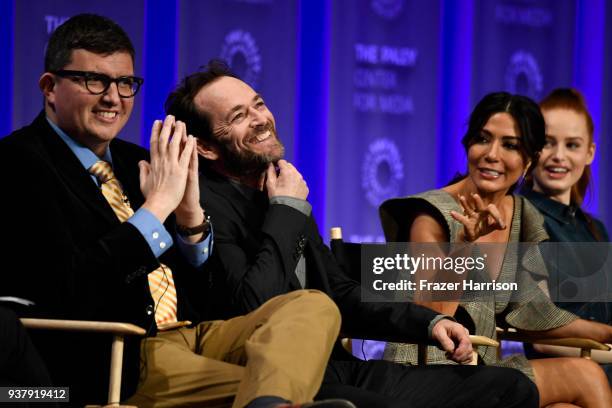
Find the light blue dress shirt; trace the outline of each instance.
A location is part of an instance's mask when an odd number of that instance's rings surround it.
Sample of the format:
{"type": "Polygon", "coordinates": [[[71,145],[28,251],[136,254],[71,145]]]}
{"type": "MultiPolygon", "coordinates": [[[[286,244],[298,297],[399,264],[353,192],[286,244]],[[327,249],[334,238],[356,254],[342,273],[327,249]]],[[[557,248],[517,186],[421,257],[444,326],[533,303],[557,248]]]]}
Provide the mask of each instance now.
{"type": "MultiPolygon", "coordinates": [[[[167,250],[172,246],[174,242],[172,237],[161,222],[149,211],[144,208],[140,208],[127,221],[138,229],[149,245],[154,255],[158,258],[167,250]]],[[[112,157],[110,149],[107,149],[102,158],[100,158],[88,148],[76,141],[70,137],[48,118],[47,119],[50,125],[76,156],[86,171],[99,160],[104,160],[112,165],[112,157]]],[[[201,242],[193,244],[185,240],[175,232],[178,248],[188,261],[191,264],[195,267],[201,266],[208,258],[211,253],[213,241],[212,227],[209,235],[201,242]]],[[[93,175],[91,175],[92,180],[99,188],[99,180],[93,175]]]]}

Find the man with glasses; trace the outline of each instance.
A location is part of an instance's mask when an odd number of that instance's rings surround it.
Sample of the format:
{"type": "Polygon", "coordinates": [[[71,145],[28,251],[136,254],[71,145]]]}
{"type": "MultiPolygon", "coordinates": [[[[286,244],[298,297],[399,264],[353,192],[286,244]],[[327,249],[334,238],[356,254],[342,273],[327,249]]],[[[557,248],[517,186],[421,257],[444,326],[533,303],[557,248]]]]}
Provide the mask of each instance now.
{"type": "MultiPolygon", "coordinates": [[[[143,344],[128,342],[124,366],[124,397],[133,394],[140,376],[138,389],[130,401],[140,406],[205,406],[266,407],[312,399],[318,388],[340,324],[338,310],[328,297],[317,291],[299,291],[273,299],[252,313],[227,321],[201,322],[206,318],[190,307],[189,297],[202,294],[193,284],[199,269],[212,249],[209,223],[199,203],[198,164],[194,138],[187,135],[185,125],[171,117],[153,123],[149,154],[138,146],[116,139],[129,118],[142,80],[134,75],[134,49],[123,29],[104,17],[85,14],[68,19],[50,38],[45,57],[45,71],[38,82],[44,97],[44,111],[30,124],[0,141],[0,164],[3,176],[3,230],[0,242],[4,263],[0,293],[35,302],[28,314],[39,317],[132,322],[148,330],[143,344]],[[298,367],[287,367],[297,353],[307,356],[298,367]]],[[[48,333],[34,338],[56,385],[69,386],[71,406],[105,400],[103,379],[108,377],[108,339],[92,335],[68,336],[48,333]]],[[[351,403],[329,402],[323,406],[352,407],[351,403]]]]}
{"type": "Polygon", "coordinates": [[[123,76],[116,78],[112,78],[104,74],[93,72],[70,70],[57,70],[52,72],[54,75],[66,78],[81,78],[89,92],[94,95],[100,95],[106,92],[112,83],[116,84],[119,96],[123,98],[130,98],[136,95],[144,81],[142,78],[131,76],[123,76]]]}

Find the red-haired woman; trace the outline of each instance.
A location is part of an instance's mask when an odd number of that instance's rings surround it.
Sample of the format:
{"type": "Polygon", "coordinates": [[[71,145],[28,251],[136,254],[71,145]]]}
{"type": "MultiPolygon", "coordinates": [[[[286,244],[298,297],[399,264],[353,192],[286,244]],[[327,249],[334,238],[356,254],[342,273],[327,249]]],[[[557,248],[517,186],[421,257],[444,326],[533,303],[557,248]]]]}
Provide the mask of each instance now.
{"type": "MultiPolygon", "coordinates": [[[[549,265],[550,284],[563,289],[564,279],[583,279],[586,283],[590,278],[593,283],[588,286],[595,286],[593,274],[599,273],[608,251],[606,245],[593,243],[610,241],[604,225],[581,209],[591,180],[590,166],[595,157],[594,124],[583,97],[576,89],[561,88],[553,91],[541,101],[540,105],[546,126],[546,142],[533,173],[528,179],[525,195],[540,211],[544,217],[546,230],[550,238],[550,242],[570,243],[582,243],[575,245],[564,245],[556,250],[562,255],[554,258],[558,261],[549,265]]],[[[581,301],[557,302],[558,305],[585,319],[597,321],[610,325],[612,321],[612,305],[608,302],[605,291],[600,298],[591,294],[582,294],[581,301]]],[[[578,350],[539,345],[534,347],[537,351],[560,355],[578,355],[578,350]]],[[[612,357],[609,352],[595,352],[593,358],[602,363],[612,363],[612,357]]],[[[612,366],[608,364],[603,366],[610,380],[612,374],[612,366]]]]}

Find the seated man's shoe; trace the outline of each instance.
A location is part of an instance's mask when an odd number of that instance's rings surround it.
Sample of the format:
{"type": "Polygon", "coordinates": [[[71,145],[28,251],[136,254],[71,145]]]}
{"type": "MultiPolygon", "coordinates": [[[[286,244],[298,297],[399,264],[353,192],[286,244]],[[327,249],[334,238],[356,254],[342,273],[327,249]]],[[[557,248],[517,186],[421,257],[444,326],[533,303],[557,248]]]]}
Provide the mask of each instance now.
{"type": "Polygon", "coordinates": [[[316,401],[308,403],[300,404],[282,404],[273,406],[272,408],[357,408],[354,404],[347,400],[341,399],[328,399],[326,400],[316,401]]]}

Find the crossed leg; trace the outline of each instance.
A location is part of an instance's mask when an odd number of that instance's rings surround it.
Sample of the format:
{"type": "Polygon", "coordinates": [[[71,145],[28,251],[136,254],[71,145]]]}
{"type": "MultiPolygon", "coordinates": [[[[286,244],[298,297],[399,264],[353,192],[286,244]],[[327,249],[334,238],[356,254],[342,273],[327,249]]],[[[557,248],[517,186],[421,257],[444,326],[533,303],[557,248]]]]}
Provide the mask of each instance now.
{"type": "Polygon", "coordinates": [[[334,302],[321,292],[309,290],[299,290],[275,297],[251,313],[225,321],[202,322],[193,328],[183,328],[160,333],[155,337],[143,340],[141,380],[136,394],[127,401],[131,404],[158,408],[180,406],[190,406],[224,408],[241,408],[257,397],[273,396],[296,402],[311,401],[320,386],[329,356],[340,327],[340,314],[334,302]]]}
{"type": "Polygon", "coordinates": [[[569,407],[596,408],[607,408],[612,406],[612,396],[606,375],[599,365],[593,361],[581,358],[549,358],[545,359],[530,360],[534,371],[536,382],[540,396],[540,407],[546,407],[551,406],[555,408],[569,407]]]}

